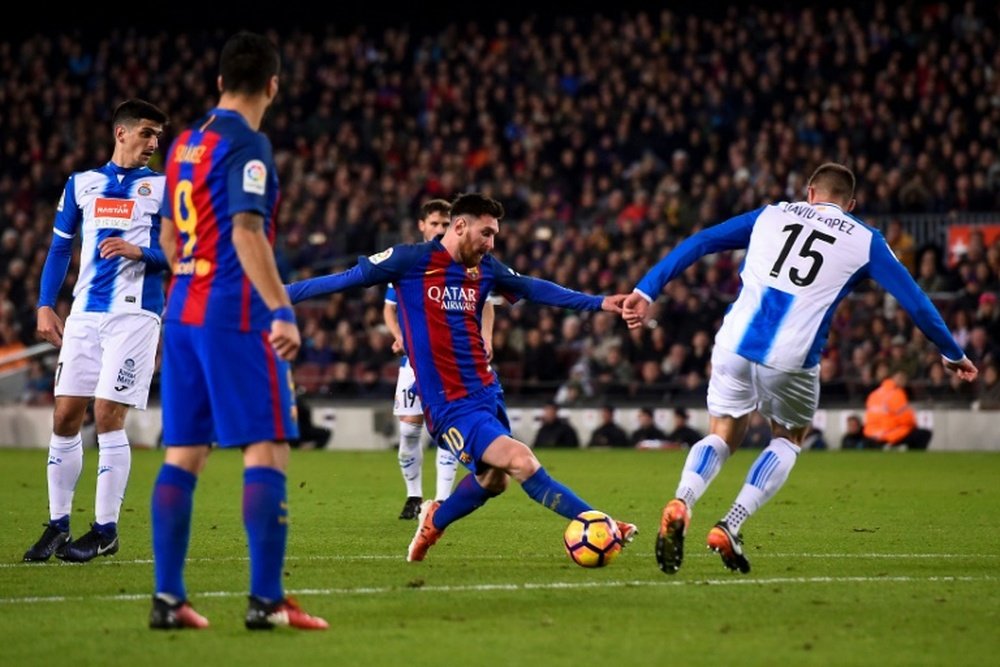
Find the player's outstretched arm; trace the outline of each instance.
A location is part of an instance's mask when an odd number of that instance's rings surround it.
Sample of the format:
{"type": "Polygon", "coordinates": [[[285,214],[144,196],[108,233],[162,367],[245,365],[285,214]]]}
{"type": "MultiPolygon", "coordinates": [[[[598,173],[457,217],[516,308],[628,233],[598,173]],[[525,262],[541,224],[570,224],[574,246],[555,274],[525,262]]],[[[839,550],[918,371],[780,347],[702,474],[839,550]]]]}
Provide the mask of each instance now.
{"type": "Polygon", "coordinates": [[[317,297],[331,294],[349,289],[353,287],[365,286],[366,284],[362,270],[358,264],[346,271],[317,277],[295,282],[285,287],[288,296],[293,304],[317,297]]]}
{"type": "Polygon", "coordinates": [[[765,208],[757,209],[731,218],[717,225],[707,228],[684,240],[672,251],[649,270],[636,286],[636,291],[645,295],[650,302],[658,296],[666,284],[679,275],[689,266],[703,256],[721,251],[747,247],[755,221],[765,208]]]}
{"type": "Polygon", "coordinates": [[[918,327],[939,349],[943,357],[945,367],[964,381],[973,382],[978,375],[978,369],[965,355],[961,347],[953,337],[939,312],[929,298],[920,288],[906,269],[897,259],[882,236],[876,233],[872,238],[869,272],[872,278],[892,294],[918,327]]]}

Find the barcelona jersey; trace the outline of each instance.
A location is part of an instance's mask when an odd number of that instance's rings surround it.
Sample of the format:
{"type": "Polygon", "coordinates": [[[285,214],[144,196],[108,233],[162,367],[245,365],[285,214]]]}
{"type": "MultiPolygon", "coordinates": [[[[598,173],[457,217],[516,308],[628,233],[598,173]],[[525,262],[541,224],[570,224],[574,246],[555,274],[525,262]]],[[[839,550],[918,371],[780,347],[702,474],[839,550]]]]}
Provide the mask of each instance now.
{"type": "Polygon", "coordinates": [[[497,382],[489,365],[481,332],[482,309],[491,292],[514,302],[522,298],[545,304],[581,310],[601,310],[603,298],[569,290],[548,281],[520,275],[490,255],[485,256],[478,266],[470,267],[455,261],[439,239],[427,243],[395,246],[369,257],[361,257],[355,267],[342,273],[305,280],[286,287],[294,304],[308,298],[359,286],[393,283],[405,350],[416,375],[417,390],[426,410],[463,398],[497,382]]]}
{"type": "Polygon", "coordinates": [[[265,234],[273,244],[275,233],[275,214],[279,188],[270,142],[265,135],[252,129],[241,115],[233,111],[216,108],[177,137],[171,146],[166,159],[166,191],[161,215],[172,220],[176,228],[176,259],[164,319],[198,327],[228,328],[246,332],[268,330],[272,319],[269,310],[243,271],[232,242],[233,216],[244,211],[263,215],[265,234]]]}

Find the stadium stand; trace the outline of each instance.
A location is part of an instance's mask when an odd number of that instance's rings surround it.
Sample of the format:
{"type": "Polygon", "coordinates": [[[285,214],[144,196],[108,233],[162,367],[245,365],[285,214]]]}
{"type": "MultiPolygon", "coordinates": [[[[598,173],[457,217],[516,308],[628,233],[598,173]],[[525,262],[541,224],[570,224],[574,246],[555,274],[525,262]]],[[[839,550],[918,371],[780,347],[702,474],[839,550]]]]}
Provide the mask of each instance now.
{"type": "MultiPolygon", "coordinates": [[[[589,292],[629,291],[647,268],[693,231],[765,202],[802,198],[803,180],[820,163],[833,159],[850,165],[859,176],[857,214],[885,232],[898,256],[939,305],[983,373],[980,387],[958,390],[945,375],[935,352],[895,303],[874,287],[842,302],[823,362],[824,404],[863,405],[865,395],[898,366],[910,371],[916,400],[970,404],[988,391],[983,406],[993,406],[1000,334],[1000,54],[998,13],[977,13],[975,3],[871,3],[859,7],[731,10],[713,18],[677,10],[445,25],[434,31],[298,26],[273,29],[284,55],[284,86],[267,124],[283,184],[278,251],[281,272],[289,280],[347,267],[358,256],[413,238],[413,216],[422,200],[478,189],[500,199],[508,212],[495,252],[515,269],[589,292]]],[[[117,28],[101,34],[70,29],[0,42],[0,314],[5,346],[33,345],[35,299],[61,185],[70,171],[108,159],[106,109],[137,93],[168,110],[175,130],[212,105],[219,33],[117,28]]],[[[712,334],[738,288],[739,254],[723,253],[693,266],[656,305],[658,328],[630,333],[615,319],[519,305],[498,310],[494,358],[511,400],[549,398],[572,376],[584,401],[702,403],[712,334]]],[[[337,397],[390,395],[394,364],[380,320],[381,294],[371,290],[299,307],[305,342],[295,378],[310,392],[337,397]]],[[[32,368],[32,390],[13,394],[44,401],[44,369],[32,368]]],[[[59,310],[65,317],[78,260],[73,261],[59,310]]]]}

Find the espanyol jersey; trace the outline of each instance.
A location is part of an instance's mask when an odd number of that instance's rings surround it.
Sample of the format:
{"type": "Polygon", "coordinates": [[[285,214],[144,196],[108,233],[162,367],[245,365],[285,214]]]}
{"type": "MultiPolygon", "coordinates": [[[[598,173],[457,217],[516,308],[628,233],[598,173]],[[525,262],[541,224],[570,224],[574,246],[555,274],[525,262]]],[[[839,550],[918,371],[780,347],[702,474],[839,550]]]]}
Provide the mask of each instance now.
{"type": "MultiPolygon", "coordinates": [[[[147,167],[127,168],[109,162],[102,167],[72,174],[68,179],[58,205],[54,223],[54,238],[50,255],[68,252],[72,241],[79,231],[81,238],[80,270],[74,290],[73,312],[148,312],[159,318],[163,309],[162,270],[166,268],[159,248],[160,208],[164,193],[164,176],[147,167]],[[98,247],[101,240],[117,237],[142,248],[144,260],[132,260],[122,257],[102,259],[98,247]]],[[[38,305],[54,305],[68,265],[68,254],[64,254],[58,267],[43,272],[38,305]]]]}
{"type": "Polygon", "coordinates": [[[176,263],[168,296],[165,318],[190,325],[257,331],[270,329],[271,313],[243,271],[232,242],[233,216],[244,211],[263,215],[265,234],[273,245],[275,233],[274,214],[277,206],[279,185],[270,143],[264,134],[253,130],[238,112],[216,108],[176,138],[170,148],[165,165],[167,187],[162,212],[176,227],[176,263]]]}
{"type": "Polygon", "coordinates": [[[880,233],[832,203],[782,202],[745,213],[690,237],[653,268],[635,289],[654,299],[665,284],[701,256],[726,249],[747,248],[740,274],[742,286],[738,297],[730,307],[716,338],[716,344],[748,359],[781,370],[812,368],[818,364],[837,305],[859,281],[871,277],[889,291],[948,359],[959,360],[964,356],[935,307],[896,258],[880,233]]]}
{"type": "Polygon", "coordinates": [[[455,261],[438,239],[413,245],[399,245],[369,257],[361,257],[355,267],[342,273],[301,281],[287,287],[293,304],[312,297],[363,285],[393,283],[405,350],[416,375],[418,394],[426,408],[462,398],[497,381],[489,366],[481,333],[481,315],[484,303],[492,291],[513,303],[522,297],[545,304],[583,310],[601,310],[603,297],[582,294],[539,279],[522,276],[488,254],[477,267],[469,268],[455,261]]]}

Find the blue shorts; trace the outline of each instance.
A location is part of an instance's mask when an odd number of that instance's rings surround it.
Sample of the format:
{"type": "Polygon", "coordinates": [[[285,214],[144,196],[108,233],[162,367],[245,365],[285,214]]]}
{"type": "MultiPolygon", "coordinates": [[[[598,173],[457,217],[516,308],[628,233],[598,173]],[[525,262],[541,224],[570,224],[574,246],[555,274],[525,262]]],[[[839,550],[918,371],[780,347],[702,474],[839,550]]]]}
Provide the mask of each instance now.
{"type": "Polygon", "coordinates": [[[482,473],[484,468],[481,459],[488,446],[501,436],[510,436],[511,432],[502,390],[498,382],[480,389],[466,397],[437,406],[424,406],[429,430],[437,445],[452,452],[459,462],[474,473],[482,473]]]}
{"type": "Polygon", "coordinates": [[[278,357],[269,341],[267,332],[243,332],[205,327],[195,327],[173,321],[164,323],[161,395],[163,414],[163,442],[165,446],[216,444],[222,447],[237,447],[261,441],[284,441],[299,437],[292,376],[289,364],[278,357]]]}

